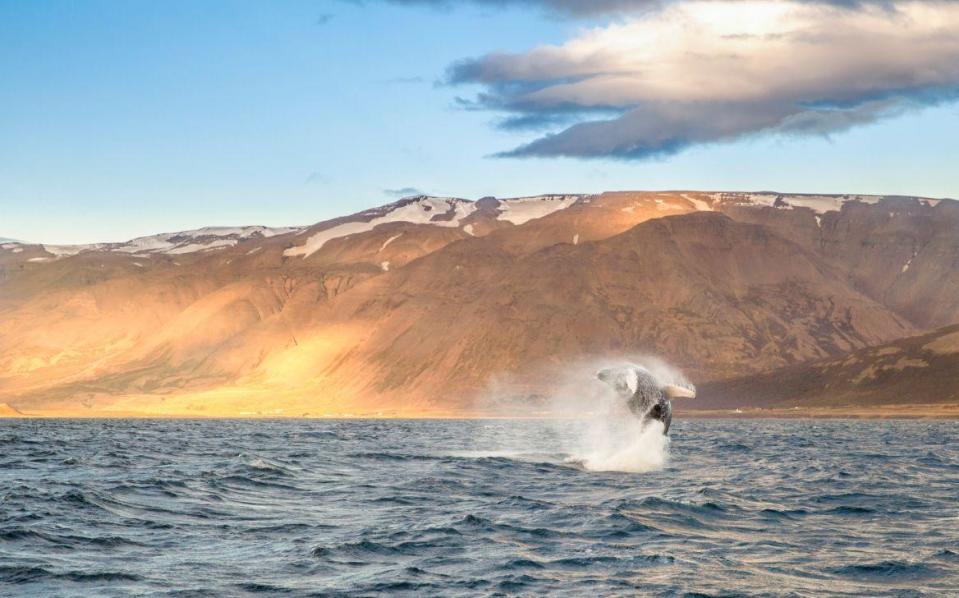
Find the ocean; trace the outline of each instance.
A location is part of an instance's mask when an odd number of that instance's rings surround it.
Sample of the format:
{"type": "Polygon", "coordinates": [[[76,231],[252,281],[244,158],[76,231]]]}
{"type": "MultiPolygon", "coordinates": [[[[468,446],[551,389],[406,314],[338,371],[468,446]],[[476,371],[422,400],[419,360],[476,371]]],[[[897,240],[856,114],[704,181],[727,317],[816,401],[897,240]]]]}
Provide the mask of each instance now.
{"type": "Polygon", "coordinates": [[[656,430],[637,431],[617,422],[554,420],[0,420],[0,596],[37,596],[431,595],[692,596],[959,596],[959,423],[950,421],[694,420],[674,420],[668,441],[656,430]]]}

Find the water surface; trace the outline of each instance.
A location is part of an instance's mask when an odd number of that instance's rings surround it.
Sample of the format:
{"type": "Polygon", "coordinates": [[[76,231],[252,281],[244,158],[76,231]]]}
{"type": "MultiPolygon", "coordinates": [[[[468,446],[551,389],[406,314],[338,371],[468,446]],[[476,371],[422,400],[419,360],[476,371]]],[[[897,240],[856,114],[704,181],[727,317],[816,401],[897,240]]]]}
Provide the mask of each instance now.
{"type": "Polygon", "coordinates": [[[0,594],[58,596],[309,594],[321,595],[428,594],[440,596],[498,594],[705,596],[959,595],[959,424],[954,422],[754,421],[674,421],[666,465],[640,473],[586,471],[576,451],[583,438],[581,423],[536,421],[80,421],[0,420],[0,594]]]}

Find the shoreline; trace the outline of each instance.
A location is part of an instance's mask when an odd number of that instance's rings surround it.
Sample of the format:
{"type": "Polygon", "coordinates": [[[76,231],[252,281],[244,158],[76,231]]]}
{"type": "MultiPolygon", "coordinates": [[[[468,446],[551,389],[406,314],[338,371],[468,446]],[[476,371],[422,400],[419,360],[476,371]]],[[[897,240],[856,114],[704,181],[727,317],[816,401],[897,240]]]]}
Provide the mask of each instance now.
{"type": "MultiPolygon", "coordinates": [[[[576,419],[595,414],[545,413],[516,413],[494,414],[478,412],[456,412],[408,413],[396,412],[292,415],[270,414],[247,415],[223,413],[214,415],[205,415],[194,413],[182,413],[178,414],[104,410],[90,413],[76,410],[24,411],[11,409],[0,413],[0,420],[32,419],[111,420],[330,420],[338,421],[359,420],[517,420],[576,419]]],[[[674,412],[674,419],[792,419],[899,420],[959,420],[959,404],[898,404],[869,407],[848,406],[831,408],[821,407],[762,408],[702,410],[688,409],[674,412]]]]}

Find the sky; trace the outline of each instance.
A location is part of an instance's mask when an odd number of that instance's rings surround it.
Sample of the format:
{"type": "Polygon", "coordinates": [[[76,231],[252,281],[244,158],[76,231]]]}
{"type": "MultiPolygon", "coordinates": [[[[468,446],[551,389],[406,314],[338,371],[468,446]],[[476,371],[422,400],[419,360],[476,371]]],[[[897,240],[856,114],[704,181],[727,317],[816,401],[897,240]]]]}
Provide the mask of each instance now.
{"type": "Polygon", "coordinates": [[[777,2],[766,0],[510,0],[116,1],[0,0],[0,236],[45,243],[101,242],[212,225],[303,225],[358,211],[418,192],[470,198],[611,190],[683,189],[898,194],[959,198],[959,35],[959,2],[777,2]]]}

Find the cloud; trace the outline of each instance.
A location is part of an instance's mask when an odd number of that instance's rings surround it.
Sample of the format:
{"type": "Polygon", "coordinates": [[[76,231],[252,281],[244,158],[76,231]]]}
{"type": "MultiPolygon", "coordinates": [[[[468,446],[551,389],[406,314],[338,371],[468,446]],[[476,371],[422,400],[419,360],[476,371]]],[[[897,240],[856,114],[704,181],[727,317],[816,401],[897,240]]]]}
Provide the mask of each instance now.
{"type": "Polygon", "coordinates": [[[315,22],[316,26],[324,26],[330,23],[330,22],[336,15],[329,13],[325,13],[318,16],[315,22]]]}
{"type": "Polygon", "coordinates": [[[401,187],[403,188],[388,189],[384,189],[384,193],[391,196],[398,197],[407,197],[412,196],[425,195],[425,193],[417,188],[413,187],[401,187]]]}
{"type": "MultiPolygon", "coordinates": [[[[601,15],[639,13],[646,12],[671,3],[677,0],[384,0],[393,4],[417,6],[427,6],[444,9],[448,9],[463,5],[471,5],[489,8],[497,8],[516,7],[540,9],[552,14],[568,17],[593,17],[601,15]]],[[[851,8],[859,7],[871,4],[885,6],[891,4],[890,0],[802,0],[812,4],[820,4],[851,8]]],[[[365,0],[344,0],[362,4],[365,0]]]]}
{"type": "Polygon", "coordinates": [[[659,0],[387,0],[392,3],[403,5],[421,5],[442,8],[449,8],[459,5],[466,5],[470,4],[483,7],[498,8],[513,6],[543,9],[549,12],[569,16],[588,16],[647,9],[658,4],[659,0]]]}
{"type": "Polygon", "coordinates": [[[483,91],[459,102],[464,107],[501,113],[500,126],[514,129],[553,125],[553,132],[500,155],[505,156],[550,156],[640,158],[673,153],[696,144],[722,142],[760,134],[826,135],[959,97],[959,3],[918,1],[844,8],[810,3],[757,0],[715,0],[676,4],[628,20],[583,30],[562,45],[539,46],[523,53],[494,53],[452,64],[445,78],[450,85],[479,85],[483,91]]]}
{"type": "Polygon", "coordinates": [[[329,182],[329,178],[319,171],[315,171],[308,175],[305,181],[306,184],[321,184],[329,182]]]}

